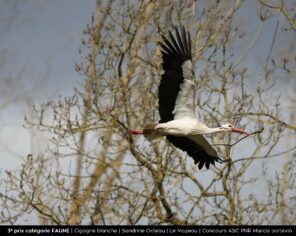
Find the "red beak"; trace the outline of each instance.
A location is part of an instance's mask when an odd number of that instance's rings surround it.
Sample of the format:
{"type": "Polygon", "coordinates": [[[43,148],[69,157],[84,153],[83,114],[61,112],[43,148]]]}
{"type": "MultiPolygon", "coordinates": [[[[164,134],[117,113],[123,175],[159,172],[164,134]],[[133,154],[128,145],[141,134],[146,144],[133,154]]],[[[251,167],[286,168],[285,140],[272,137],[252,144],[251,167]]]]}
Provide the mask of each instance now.
{"type": "Polygon", "coordinates": [[[230,131],[237,133],[248,135],[250,134],[248,133],[242,129],[238,128],[232,128],[232,130],[230,131]]]}

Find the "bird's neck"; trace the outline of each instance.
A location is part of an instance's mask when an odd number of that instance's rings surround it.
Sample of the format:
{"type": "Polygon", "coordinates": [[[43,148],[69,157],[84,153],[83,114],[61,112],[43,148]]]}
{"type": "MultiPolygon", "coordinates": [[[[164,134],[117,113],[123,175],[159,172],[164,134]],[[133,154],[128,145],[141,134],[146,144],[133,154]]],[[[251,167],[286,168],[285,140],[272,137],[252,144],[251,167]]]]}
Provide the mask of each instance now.
{"type": "Polygon", "coordinates": [[[220,132],[224,132],[223,131],[220,127],[212,128],[209,127],[207,131],[208,134],[216,133],[220,132]]]}

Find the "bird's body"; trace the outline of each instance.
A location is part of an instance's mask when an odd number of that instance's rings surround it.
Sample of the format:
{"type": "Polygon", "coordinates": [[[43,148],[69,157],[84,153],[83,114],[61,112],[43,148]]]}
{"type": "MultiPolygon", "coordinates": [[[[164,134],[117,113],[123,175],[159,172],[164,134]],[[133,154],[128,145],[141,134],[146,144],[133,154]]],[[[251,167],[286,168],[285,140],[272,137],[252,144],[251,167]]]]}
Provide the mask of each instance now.
{"type": "Polygon", "coordinates": [[[195,110],[195,104],[196,82],[193,69],[190,34],[186,32],[183,26],[181,35],[176,28],[176,39],[169,30],[170,42],[166,37],[162,36],[164,41],[161,45],[163,62],[162,64],[164,72],[159,87],[159,106],[160,122],[159,124],[147,127],[142,130],[130,130],[128,134],[144,134],[145,137],[153,139],[160,136],[166,136],[168,141],[178,148],[188,153],[194,160],[194,162],[199,164],[200,169],[205,165],[208,169],[211,164],[215,164],[215,161],[221,160],[216,151],[202,135],[207,134],[221,132],[228,132],[247,133],[239,128],[235,128],[230,124],[222,125],[221,127],[211,128],[196,119],[195,110]]]}
{"type": "Polygon", "coordinates": [[[172,135],[181,137],[184,136],[191,136],[203,134],[207,134],[212,133],[219,132],[219,130],[215,128],[210,128],[205,125],[196,119],[189,117],[183,117],[185,118],[176,119],[169,121],[165,123],[161,123],[155,126],[155,132],[156,130],[159,134],[168,135],[172,135]]]}

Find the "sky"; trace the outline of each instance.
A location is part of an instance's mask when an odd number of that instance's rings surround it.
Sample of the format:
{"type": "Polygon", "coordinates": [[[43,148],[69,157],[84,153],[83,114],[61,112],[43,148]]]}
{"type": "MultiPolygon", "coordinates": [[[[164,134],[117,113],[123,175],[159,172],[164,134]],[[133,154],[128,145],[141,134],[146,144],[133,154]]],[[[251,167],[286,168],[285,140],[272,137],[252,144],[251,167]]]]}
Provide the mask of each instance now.
{"type": "MultiPolygon", "coordinates": [[[[2,125],[0,129],[0,152],[1,158],[0,169],[16,169],[22,158],[32,151],[31,142],[31,131],[23,127],[25,115],[30,115],[30,110],[33,103],[39,104],[48,100],[58,100],[59,96],[64,97],[73,94],[73,88],[82,84],[84,78],[74,70],[75,64],[81,61],[78,50],[81,46],[84,28],[90,22],[91,16],[95,8],[95,0],[52,0],[42,1],[38,0],[14,1],[0,0],[0,63],[4,54],[9,56],[12,63],[8,63],[4,68],[0,68],[0,106],[5,103],[4,99],[8,97],[13,99],[17,94],[21,95],[25,90],[26,100],[18,100],[0,110],[0,121],[2,125]],[[5,81],[10,77],[14,78],[13,83],[17,85],[10,88],[5,81]]],[[[255,81],[259,80],[262,75],[261,68],[257,68],[258,60],[265,60],[270,46],[270,38],[274,31],[277,20],[284,21],[283,17],[269,19],[264,29],[253,52],[246,56],[245,64],[250,70],[255,81]]],[[[291,79],[285,78],[279,82],[278,92],[286,91],[288,96],[294,91],[287,88],[296,83],[291,79]]],[[[257,12],[253,10],[251,2],[240,13],[240,17],[253,18],[257,17],[257,12]]],[[[250,40],[255,35],[259,25],[252,20],[248,26],[250,31],[250,40]]],[[[281,41],[276,41],[275,45],[279,49],[281,41]]],[[[40,143],[47,138],[40,135],[40,143]]],[[[243,148],[243,142],[238,145],[243,148]]],[[[255,82],[248,85],[255,86],[255,82]]]]}
{"type": "Polygon", "coordinates": [[[41,80],[45,71],[50,74],[45,83],[47,89],[62,88],[63,93],[65,88],[74,83],[79,79],[79,75],[74,70],[75,63],[79,61],[78,49],[80,45],[83,30],[89,21],[95,5],[93,0],[83,1],[83,5],[80,0],[67,0],[62,1],[51,0],[47,1],[29,0],[24,1],[17,1],[16,10],[16,21],[8,33],[8,37],[4,38],[4,47],[15,50],[17,53],[16,64],[19,66],[25,66],[26,70],[26,75],[24,79],[29,87],[31,81],[37,80],[41,80]]]}
{"type": "Polygon", "coordinates": [[[0,57],[7,54],[11,58],[11,62],[1,69],[0,84],[0,106],[5,103],[6,98],[12,99],[16,96],[25,93],[27,98],[26,100],[22,99],[7,106],[1,110],[0,120],[3,124],[0,130],[0,138],[1,142],[0,147],[1,158],[7,160],[0,163],[0,168],[14,168],[21,157],[31,152],[30,130],[23,128],[24,120],[24,115],[28,115],[32,103],[37,104],[51,99],[56,100],[61,96],[63,97],[69,95],[73,92],[73,88],[82,84],[83,78],[74,69],[76,63],[80,62],[80,57],[78,50],[80,46],[84,28],[90,21],[91,16],[95,8],[95,1],[65,0],[61,1],[57,0],[41,1],[37,0],[15,1],[6,1],[0,0],[0,31],[1,35],[0,40],[0,57]],[[7,86],[6,78],[13,77],[13,87],[7,86]],[[7,30],[8,22],[12,22],[9,26],[7,30]]]}

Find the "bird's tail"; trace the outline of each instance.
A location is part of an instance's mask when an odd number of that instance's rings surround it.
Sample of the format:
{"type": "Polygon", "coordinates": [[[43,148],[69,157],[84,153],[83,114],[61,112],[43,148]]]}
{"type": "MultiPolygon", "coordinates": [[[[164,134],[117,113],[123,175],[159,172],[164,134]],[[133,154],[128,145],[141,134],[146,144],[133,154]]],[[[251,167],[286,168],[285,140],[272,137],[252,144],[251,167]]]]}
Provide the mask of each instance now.
{"type": "Polygon", "coordinates": [[[146,125],[143,130],[130,130],[129,129],[128,134],[133,135],[138,135],[143,134],[145,138],[151,141],[160,137],[162,136],[156,132],[158,131],[155,130],[155,126],[157,125],[153,124],[148,124],[150,125],[146,125]]]}

